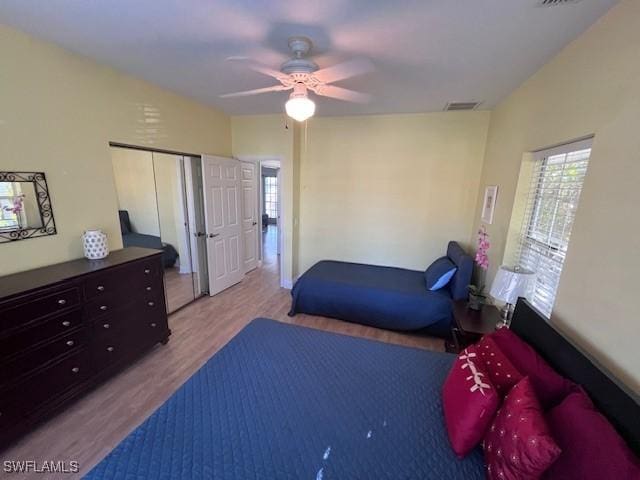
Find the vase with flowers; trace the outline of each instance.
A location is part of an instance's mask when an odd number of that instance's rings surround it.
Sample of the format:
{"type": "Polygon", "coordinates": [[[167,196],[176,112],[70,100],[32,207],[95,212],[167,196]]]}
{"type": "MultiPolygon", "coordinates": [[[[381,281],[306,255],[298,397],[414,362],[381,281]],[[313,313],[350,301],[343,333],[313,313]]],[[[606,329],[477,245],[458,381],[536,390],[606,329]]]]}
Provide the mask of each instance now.
{"type": "Polygon", "coordinates": [[[477,249],[475,257],[475,262],[478,267],[477,285],[469,285],[469,298],[468,307],[473,310],[481,310],[487,299],[486,293],[484,293],[486,273],[489,266],[488,251],[490,247],[489,236],[484,225],[482,225],[478,231],[477,244],[477,249]]]}
{"type": "Polygon", "coordinates": [[[22,229],[22,214],[24,207],[24,200],[25,194],[21,194],[13,197],[11,206],[5,206],[4,210],[11,213],[15,216],[18,229],[22,229]]]}

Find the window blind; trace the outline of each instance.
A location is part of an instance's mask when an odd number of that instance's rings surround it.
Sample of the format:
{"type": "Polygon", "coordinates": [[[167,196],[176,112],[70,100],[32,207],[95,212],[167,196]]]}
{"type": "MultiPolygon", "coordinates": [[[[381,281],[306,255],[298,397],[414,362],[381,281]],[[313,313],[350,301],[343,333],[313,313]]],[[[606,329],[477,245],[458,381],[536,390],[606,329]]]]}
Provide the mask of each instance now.
{"type": "Polygon", "coordinates": [[[550,316],[554,304],[561,273],[568,248],[572,229],[579,200],[590,157],[592,139],[588,139],[535,153],[533,169],[524,211],[524,219],[520,237],[518,260],[519,266],[536,272],[536,283],[532,303],[545,315],[550,316]]]}

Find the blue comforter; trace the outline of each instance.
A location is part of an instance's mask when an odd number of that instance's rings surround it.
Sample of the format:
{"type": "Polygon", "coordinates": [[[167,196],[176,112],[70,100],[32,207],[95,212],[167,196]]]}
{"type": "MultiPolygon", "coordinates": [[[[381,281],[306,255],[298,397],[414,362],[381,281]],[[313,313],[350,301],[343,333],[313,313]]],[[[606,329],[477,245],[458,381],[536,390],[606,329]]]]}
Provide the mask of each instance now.
{"type": "Polygon", "coordinates": [[[445,289],[433,292],[426,289],[424,272],[388,267],[333,261],[320,261],[301,276],[292,289],[292,304],[290,315],[301,313],[325,316],[382,328],[396,330],[425,330],[432,334],[446,336],[450,335],[450,324],[452,316],[452,302],[449,290],[445,289]]]}
{"type": "Polygon", "coordinates": [[[463,460],[458,460],[449,445],[443,419],[441,400],[442,384],[455,357],[451,355],[397,346],[285,324],[265,319],[256,319],[208,362],[153,414],[87,475],[88,479],[215,479],[219,480],[286,479],[330,480],[335,479],[484,479],[482,454],[478,449],[463,460]]]}

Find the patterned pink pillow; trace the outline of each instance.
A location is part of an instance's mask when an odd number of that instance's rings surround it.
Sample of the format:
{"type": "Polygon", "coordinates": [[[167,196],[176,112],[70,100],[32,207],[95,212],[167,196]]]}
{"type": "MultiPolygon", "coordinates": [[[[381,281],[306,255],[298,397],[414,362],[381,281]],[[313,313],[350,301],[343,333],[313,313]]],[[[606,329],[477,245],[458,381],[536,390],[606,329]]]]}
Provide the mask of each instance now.
{"type": "Polygon", "coordinates": [[[544,480],[568,480],[572,479],[591,480],[616,479],[640,479],[640,462],[605,417],[596,410],[591,401],[581,388],[576,388],[575,392],[570,394],[557,406],[547,413],[547,421],[555,438],[563,451],[557,461],[543,475],[544,480]]]}
{"type": "Polygon", "coordinates": [[[483,443],[487,468],[487,475],[490,480],[521,480],[538,479],[542,473],[549,468],[562,452],[551,435],[542,412],[541,408],[529,379],[526,377],[514,386],[505,399],[486,435],[483,443]]]}
{"type": "Polygon", "coordinates": [[[443,405],[445,421],[450,442],[455,453],[461,458],[465,456],[480,443],[498,407],[500,399],[495,389],[488,380],[487,376],[477,361],[477,352],[475,346],[470,346],[461,353],[454,363],[443,386],[443,405]]]}
{"type": "Polygon", "coordinates": [[[500,349],[490,336],[484,336],[477,346],[478,350],[478,356],[484,370],[488,373],[490,381],[494,386],[502,399],[511,389],[516,384],[523,378],[523,376],[500,349]]]}
{"type": "Polygon", "coordinates": [[[538,399],[545,410],[558,404],[572,391],[574,384],[560,375],[528,344],[508,328],[502,328],[491,334],[491,338],[519,372],[524,376],[528,376],[535,390],[538,399]]]}

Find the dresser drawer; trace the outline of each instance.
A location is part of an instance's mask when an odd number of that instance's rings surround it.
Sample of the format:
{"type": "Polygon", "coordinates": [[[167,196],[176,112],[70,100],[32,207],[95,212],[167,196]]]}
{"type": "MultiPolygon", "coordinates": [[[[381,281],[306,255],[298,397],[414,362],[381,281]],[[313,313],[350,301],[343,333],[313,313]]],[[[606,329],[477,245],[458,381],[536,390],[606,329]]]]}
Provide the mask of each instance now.
{"type": "Polygon", "coordinates": [[[59,358],[86,346],[87,336],[85,329],[77,329],[76,331],[58,339],[42,345],[8,361],[0,363],[0,389],[19,378],[27,375],[46,364],[54,362],[59,358]]]}
{"type": "Polygon", "coordinates": [[[91,343],[92,361],[92,366],[96,373],[101,371],[117,363],[121,360],[130,356],[136,349],[135,345],[136,343],[135,338],[132,338],[131,333],[126,329],[111,330],[95,337],[91,343]]]}
{"type": "MultiPolygon", "coordinates": [[[[93,300],[86,302],[84,312],[85,310],[85,317],[90,320],[107,315],[114,314],[120,310],[126,308],[135,301],[137,296],[135,292],[131,292],[128,294],[110,294],[101,296],[93,300]]],[[[138,289],[142,290],[139,286],[138,289]]]]}
{"type": "Polygon", "coordinates": [[[21,407],[20,402],[14,400],[18,399],[11,399],[15,401],[9,401],[5,398],[0,398],[0,433],[21,422],[23,409],[21,407]]]}
{"type": "Polygon", "coordinates": [[[111,269],[105,272],[95,273],[89,276],[84,282],[84,290],[85,298],[89,299],[98,298],[106,295],[123,292],[128,293],[130,289],[134,289],[137,287],[151,286],[161,275],[161,267],[159,258],[153,258],[135,262],[128,265],[111,269]]]}
{"type": "Polygon", "coordinates": [[[27,328],[22,329],[18,331],[14,331],[9,335],[4,335],[0,336],[0,361],[15,355],[38,344],[48,341],[58,336],[66,334],[76,329],[82,325],[82,311],[77,309],[48,319],[42,322],[33,323],[27,328]]]}
{"type": "Polygon", "coordinates": [[[0,334],[8,330],[10,330],[78,305],[80,301],[80,291],[78,287],[73,287],[50,293],[40,293],[31,295],[9,302],[0,305],[0,334]]]}
{"type": "Polygon", "coordinates": [[[29,415],[68,390],[78,385],[88,378],[91,373],[89,353],[85,350],[81,350],[75,354],[47,367],[35,375],[12,385],[9,389],[0,392],[0,396],[7,399],[9,404],[18,400],[25,416],[29,415]]]}

